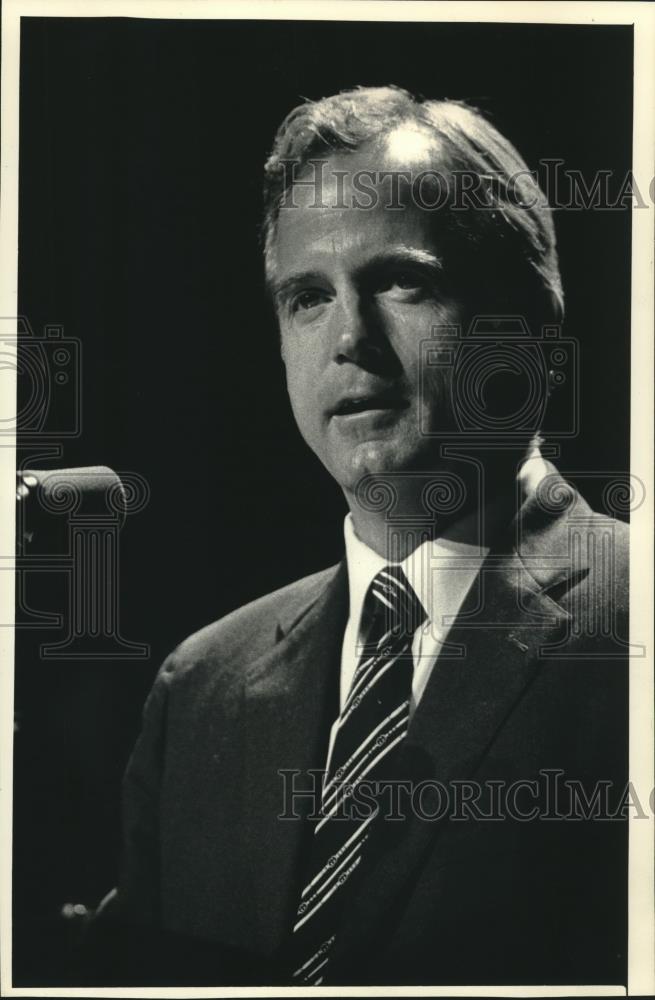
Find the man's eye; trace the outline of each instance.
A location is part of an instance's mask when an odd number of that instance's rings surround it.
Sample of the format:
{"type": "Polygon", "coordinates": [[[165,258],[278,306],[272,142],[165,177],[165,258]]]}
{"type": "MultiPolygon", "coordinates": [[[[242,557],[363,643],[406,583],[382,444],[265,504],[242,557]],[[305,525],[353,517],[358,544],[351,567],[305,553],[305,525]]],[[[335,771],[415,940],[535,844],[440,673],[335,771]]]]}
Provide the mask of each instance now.
{"type": "Polygon", "coordinates": [[[320,289],[308,289],[300,292],[294,296],[291,302],[291,312],[308,311],[327,301],[328,297],[326,292],[320,289]]]}
{"type": "Polygon", "coordinates": [[[411,271],[403,270],[401,271],[395,271],[386,275],[379,285],[378,289],[380,293],[391,293],[391,295],[403,296],[409,293],[416,295],[428,291],[428,283],[425,276],[411,271]]]}
{"type": "Polygon", "coordinates": [[[410,289],[423,287],[423,279],[417,275],[409,272],[400,272],[393,277],[393,284],[402,289],[410,289]]]}

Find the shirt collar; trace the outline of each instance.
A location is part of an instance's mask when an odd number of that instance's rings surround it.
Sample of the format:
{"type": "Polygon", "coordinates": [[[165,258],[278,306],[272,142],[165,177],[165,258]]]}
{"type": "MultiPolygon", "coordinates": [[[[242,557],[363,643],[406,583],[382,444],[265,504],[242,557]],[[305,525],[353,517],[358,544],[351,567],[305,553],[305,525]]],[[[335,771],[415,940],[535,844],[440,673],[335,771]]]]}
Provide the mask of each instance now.
{"type": "MultiPolygon", "coordinates": [[[[426,611],[429,620],[438,626],[440,620],[458,608],[489,549],[488,545],[483,546],[473,541],[462,540],[467,534],[463,520],[454,523],[452,529],[435,539],[429,539],[413,551],[400,565],[426,611]],[[434,585],[440,571],[448,572],[447,587],[434,585]]],[[[351,621],[359,623],[366,593],[376,574],[388,564],[385,560],[359,538],[355,531],[352,516],[349,512],[344,521],[344,533],[349,585],[349,612],[351,621]]],[[[536,445],[528,455],[517,474],[520,490],[524,497],[530,495],[549,471],[536,445]]]]}

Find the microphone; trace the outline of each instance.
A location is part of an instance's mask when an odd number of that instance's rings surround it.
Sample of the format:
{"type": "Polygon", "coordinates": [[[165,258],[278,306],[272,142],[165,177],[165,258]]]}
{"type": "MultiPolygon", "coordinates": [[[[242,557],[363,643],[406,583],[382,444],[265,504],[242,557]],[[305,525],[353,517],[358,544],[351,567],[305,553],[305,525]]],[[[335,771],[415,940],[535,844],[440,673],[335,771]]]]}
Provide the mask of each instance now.
{"type": "Polygon", "coordinates": [[[19,504],[22,538],[30,543],[37,534],[51,534],[62,523],[54,519],[58,515],[73,515],[77,518],[100,516],[118,522],[118,527],[122,527],[127,513],[127,497],[125,488],[118,474],[108,466],[94,466],[59,469],[23,469],[18,471],[16,496],[19,504]]]}
{"type": "Polygon", "coordinates": [[[136,473],[124,472],[122,478],[106,465],[61,469],[22,469],[18,471],[17,498],[17,564],[19,595],[18,605],[27,626],[44,627],[44,618],[53,618],[33,610],[25,602],[24,577],[30,573],[49,578],[53,570],[68,574],[68,607],[63,617],[55,616],[54,625],[64,624],[69,632],[61,641],[40,645],[40,659],[92,660],[141,659],[149,657],[149,645],[122,638],[119,617],[119,534],[127,516],[143,508],[149,500],[148,483],[136,473]]]}

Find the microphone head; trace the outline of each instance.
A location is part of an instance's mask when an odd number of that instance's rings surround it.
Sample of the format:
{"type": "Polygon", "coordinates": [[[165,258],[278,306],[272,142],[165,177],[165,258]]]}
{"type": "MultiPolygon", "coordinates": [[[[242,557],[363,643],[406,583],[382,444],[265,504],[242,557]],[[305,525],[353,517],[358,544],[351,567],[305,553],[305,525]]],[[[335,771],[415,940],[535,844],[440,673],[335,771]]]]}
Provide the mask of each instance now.
{"type": "Polygon", "coordinates": [[[35,520],[41,530],[42,515],[63,515],[79,517],[99,516],[118,521],[121,527],[126,517],[126,491],[119,477],[111,468],[104,466],[90,466],[64,469],[23,469],[18,472],[17,498],[26,511],[29,521],[35,520]]]}

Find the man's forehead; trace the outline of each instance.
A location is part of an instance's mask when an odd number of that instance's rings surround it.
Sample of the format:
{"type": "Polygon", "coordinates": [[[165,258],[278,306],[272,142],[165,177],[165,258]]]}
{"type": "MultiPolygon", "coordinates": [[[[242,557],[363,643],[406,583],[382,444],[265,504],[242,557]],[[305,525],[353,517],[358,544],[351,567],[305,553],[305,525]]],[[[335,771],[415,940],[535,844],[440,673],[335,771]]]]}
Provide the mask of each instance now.
{"type": "Polygon", "coordinates": [[[268,262],[271,275],[280,278],[301,267],[361,267],[394,247],[435,259],[440,257],[436,239],[434,218],[411,203],[402,211],[390,209],[383,198],[379,198],[373,206],[363,207],[357,205],[346,195],[345,204],[336,204],[326,198],[322,206],[312,204],[311,199],[280,211],[272,252],[268,262]]]}
{"type": "Polygon", "coordinates": [[[444,156],[430,130],[410,123],[397,128],[353,151],[338,151],[314,157],[293,175],[297,180],[288,190],[279,207],[275,235],[267,260],[267,276],[272,284],[298,268],[299,264],[321,266],[324,260],[342,259],[343,264],[362,265],[366,256],[375,257],[385,248],[395,245],[415,248],[436,258],[441,257],[435,230],[439,228],[433,213],[417,203],[411,184],[427,172],[438,170],[444,156]]]}

